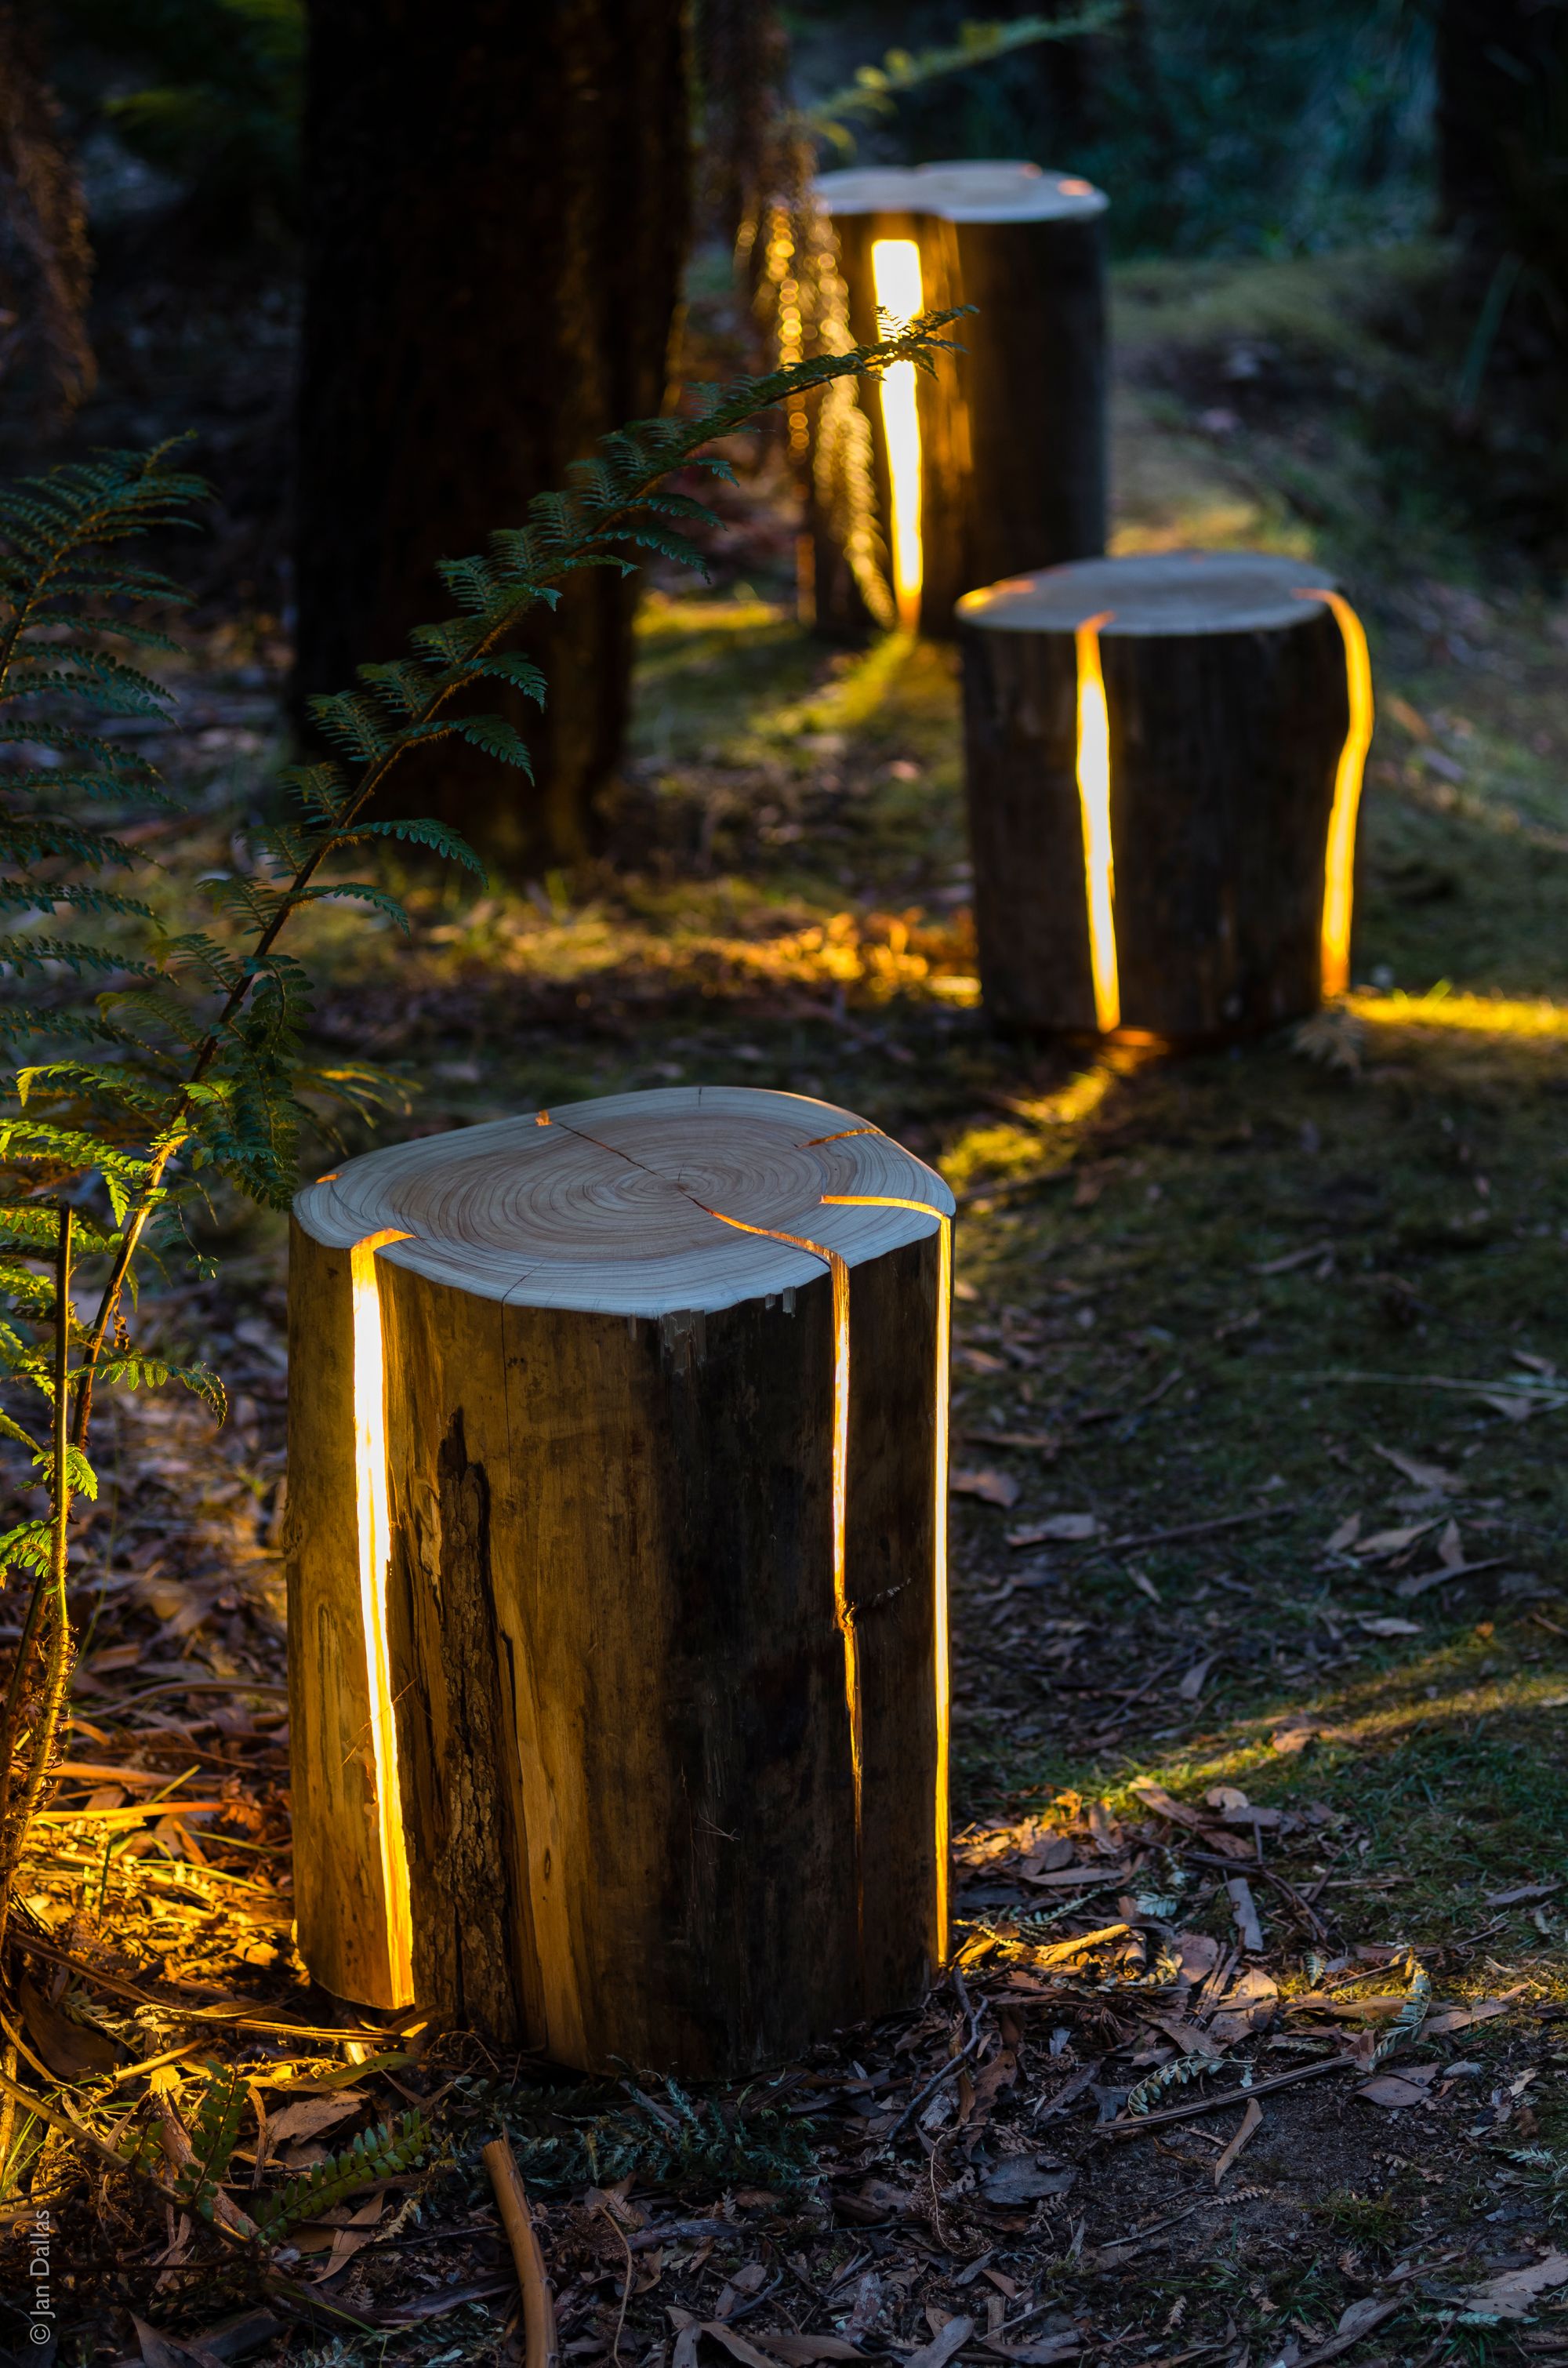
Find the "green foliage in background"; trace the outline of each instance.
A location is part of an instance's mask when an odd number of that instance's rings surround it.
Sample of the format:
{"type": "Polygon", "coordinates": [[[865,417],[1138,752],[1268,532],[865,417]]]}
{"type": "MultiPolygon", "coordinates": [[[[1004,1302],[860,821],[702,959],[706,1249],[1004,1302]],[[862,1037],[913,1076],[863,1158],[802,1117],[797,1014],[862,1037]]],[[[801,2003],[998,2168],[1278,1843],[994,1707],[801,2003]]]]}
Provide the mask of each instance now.
{"type": "Polygon", "coordinates": [[[215,245],[241,245],[259,231],[299,224],[301,193],[300,135],[307,31],[304,0],[53,0],[57,48],[70,87],[70,46],[85,42],[115,65],[117,84],[131,83],[98,101],[104,119],[131,153],[187,186],[205,236],[215,245]]]}
{"type": "MultiPolygon", "coordinates": [[[[863,154],[916,162],[956,156],[1017,156],[1084,174],[1111,194],[1110,235],[1119,254],[1294,253],[1374,237],[1408,235],[1427,224],[1432,208],[1433,34],[1431,15],[1413,0],[1326,0],[1311,10],[1281,10],[1264,0],[1221,0],[1197,11],[1174,0],[1125,0],[1111,26],[1082,42],[1022,47],[981,74],[902,98],[895,125],[867,133],[863,154]]],[[[852,28],[824,0],[791,10],[798,74],[804,85],[833,88],[843,77],[849,46],[863,47],[881,10],[857,13],[852,28]]],[[[921,0],[884,17],[909,49],[958,39],[964,13],[955,0],[921,0]]]]}

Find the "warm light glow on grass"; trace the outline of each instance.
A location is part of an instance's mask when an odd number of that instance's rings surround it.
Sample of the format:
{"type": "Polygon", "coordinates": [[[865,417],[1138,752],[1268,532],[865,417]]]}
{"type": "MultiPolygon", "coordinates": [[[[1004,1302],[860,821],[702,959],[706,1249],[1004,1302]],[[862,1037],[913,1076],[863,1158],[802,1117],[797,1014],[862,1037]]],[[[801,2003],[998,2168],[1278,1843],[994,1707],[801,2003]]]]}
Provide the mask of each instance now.
{"type": "Polygon", "coordinates": [[[1321,590],[1300,595],[1325,602],[1338,622],[1346,655],[1350,722],[1338,761],[1326,849],[1321,945],[1322,992],[1328,996],[1343,995],[1348,988],[1357,821],[1366,759],[1372,734],[1374,712],[1369,655],[1364,630],[1351,607],[1337,591],[1321,590]]]}
{"type": "Polygon", "coordinates": [[[1096,1025],[1104,1034],[1119,1026],[1120,1011],[1114,914],[1114,868],[1110,822],[1110,769],[1108,710],[1099,648],[1099,629],[1110,620],[1109,612],[1086,620],[1075,630],[1077,674],[1077,779],[1082,812],[1091,959],[1096,1025]]]}
{"type": "Polygon", "coordinates": [[[921,1210],[937,1218],[939,1236],[938,1295],[935,1371],[934,1640],[937,1748],[935,1785],[936,1918],[937,1963],[945,1963],[949,1953],[949,1766],[950,1687],[948,1543],[952,1251],[951,1218],[926,1202],[894,1196],[824,1194],[824,1205],[866,1205],[921,1210]]]}
{"type": "MultiPolygon", "coordinates": [[[[892,516],[890,536],[895,597],[900,622],[910,631],[917,624],[923,577],[921,527],[921,452],[915,363],[902,361],[881,373],[880,393],[889,466],[892,516]]],[[[915,319],[924,309],[919,248],[913,239],[875,240],[872,248],[872,271],[876,306],[902,323],[915,319]]]]}
{"type": "Polygon", "coordinates": [[[396,1724],[391,1686],[387,1628],[386,1588],[391,1546],[386,1446],[383,1338],[375,1253],[383,1245],[412,1237],[394,1229],[369,1235],[350,1253],[353,1329],[353,1387],[359,1593],[367,1671],[377,1827],[386,1925],[390,2005],[399,2007],[414,2003],[409,1883],[397,1764],[396,1724]]]}
{"type": "Polygon", "coordinates": [[[1568,1038],[1568,1007],[1543,1000],[1533,1002],[1438,990],[1425,996],[1358,994],[1348,998],[1348,1007],[1359,1019],[1384,1025],[1421,1025],[1482,1035],[1506,1035],[1540,1039],[1568,1038]]]}

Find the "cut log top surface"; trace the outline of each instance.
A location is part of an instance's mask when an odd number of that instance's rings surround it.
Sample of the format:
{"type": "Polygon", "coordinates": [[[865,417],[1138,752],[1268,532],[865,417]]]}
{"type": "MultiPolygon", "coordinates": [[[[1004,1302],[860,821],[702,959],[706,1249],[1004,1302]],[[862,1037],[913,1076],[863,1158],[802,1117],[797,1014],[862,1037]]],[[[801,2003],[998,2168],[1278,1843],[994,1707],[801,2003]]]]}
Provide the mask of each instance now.
{"type": "Polygon", "coordinates": [[[957,604],[957,617],[964,626],[1036,633],[1070,632],[1096,616],[1108,618],[1101,629],[1106,635],[1161,637],[1282,629],[1309,621],[1322,611],[1319,603],[1301,595],[1333,589],[1333,578],[1321,567],[1272,554],[1240,552],[1168,552],[1084,561],[1005,580],[965,595],[957,604]]]}
{"type": "Polygon", "coordinates": [[[293,1206],[301,1225],[324,1246],[345,1248],[392,1235],[379,1254],[435,1281],[517,1304],[652,1317],[688,1311],[708,1313],[806,1284],[823,1274],[825,1261],[800,1244],[819,1244],[854,1266],[928,1234],[936,1218],[953,1212],[953,1197],[939,1176],[854,1113],[812,1099],[756,1089],[699,1086],[583,1101],[435,1136],[364,1156],[300,1192],[293,1206]],[[915,1207],[824,1205],[831,1194],[913,1202],[915,1207]]]}
{"type": "Polygon", "coordinates": [[[986,223],[1026,222],[1094,217],[1107,210],[1107,196],[1083,178],[1017,160],[935,163],[915,168],[872,167],[824,174],[813,184],[816,196],[831,216],[902,212],[926,214],[950,221],[986,223]]]}

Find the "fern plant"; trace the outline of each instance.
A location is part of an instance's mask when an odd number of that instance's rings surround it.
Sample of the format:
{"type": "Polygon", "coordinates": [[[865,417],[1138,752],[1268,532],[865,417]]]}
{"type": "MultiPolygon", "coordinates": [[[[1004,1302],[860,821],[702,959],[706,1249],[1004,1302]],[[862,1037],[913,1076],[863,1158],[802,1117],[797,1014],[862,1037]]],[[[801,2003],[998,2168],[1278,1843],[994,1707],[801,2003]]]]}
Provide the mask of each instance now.
{"type": "Polygon", "coordinates": [[[432,2147],[430,2126],[419,2108],[359,2134],[347,2148],[320,2161],[268,2196],[247,2195],[248,2210],[242,2210],[224,2192],[248,2100],[247,2083],[239,2068],[207,2065],[207,2081],[190,2119],[189,2155],[177,2170],[172,2190],[158,2174],[162,2149],[152,2129],[143,2122],[121,2135],[116,2149],[126,2167],[147,2177],[193,2215],[245,2241],[269,2249],[283,2242],[298,2227],[381,2180],[400,2175],[417,2166],[432,2147]]]}
{"type": "Polygon", "coordinates": [[[871,346],[692,393],[686,414],[634,424],[606,438],[564,490],[537,495],[523,524],[495,531],[483,553],[443,564],[439,574],[457,614],[415,630],[404,658],[362,666],[351,689],[311,703],[332,758],[284,773],[284,819],[252,827],[208,887],[218,909],[212,928],[167,930],[145,895],[130,893],[137,851],[116,821],[170,795],[151,767],[88,718],[170,721],[170,695],[142,660],[176,646],[145,612],[180,601],[178,586],[120,550],[132,539],[192,524],[208,492],[171,449],[100,455],[0,492],[0,912],[15,917],[0,942],[0,965],[18,991],[0,1013],[16,1061],[0,1109],[0,1432],[23,1450],[49,1491],[50,1512],[0,1536],[0,1566],[35,1574],[0,1727],[0,1938],[22,1837],[50,1766],[69,1665],[65,1579],[70,1501],[96,1485],[85,1456],[96,1390],[182,1380],[222,1415],[222,1383],[199,1365],[177,1369],[135,1344],[127,1323],[141,1259],[189,1255],[186,1212],[215,1175],[263,1204],[287,1205],[305,1094],[314,1088],[361,1101],[376,1086],[366,1070],[312,1070],[302,1053],[310,988],[301,963],[280,943],[290,920],[321,897],[357,898],[404,920],[377,881],[342,877],[339,858],[395,837],[483,872],[460,837],[435,822],[376,816],[374,801],[394,769],[454,738],[527,770],[528,751],[509,722],[462,704],[497,681],[542,700],[542,677],[509,642],[585,568],[633,569],[646,551],[701,567],[689,533],[710,519],[703,505],[662,482],[687,466],[730,476],[712,442],[810,387],[907,360],[930,369],[952,314],[933,314],[871,346]],[[97,1304],[79,1320],[71,1286],[74,1250],[95,1262],[97,1304]],[[23,1418],[29,1397],[50,1409],[51,1437],[23,1418]]]}

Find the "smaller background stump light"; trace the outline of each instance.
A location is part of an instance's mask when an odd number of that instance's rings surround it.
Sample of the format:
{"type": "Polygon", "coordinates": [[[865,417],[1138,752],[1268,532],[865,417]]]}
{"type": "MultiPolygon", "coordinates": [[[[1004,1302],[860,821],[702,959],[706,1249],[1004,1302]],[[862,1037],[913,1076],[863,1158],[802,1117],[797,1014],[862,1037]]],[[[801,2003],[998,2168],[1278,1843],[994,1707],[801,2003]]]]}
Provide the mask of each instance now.
{"type": "MultiPolygon", "coordinates": [[[[952,331],[962,351],[941,359],[934,373],[892,371],[869,399],[877,503],[901,624],[927,633],[950,634],[955,599],[999,576],[1103,552],[1107,525],[1105,197],[1085,181],[1028,164],[983,162],[827,173],[813,186],[836,235],[853,337],[874,336],[879,305],[896,313],[971,304],[977,309],[952,331]]],[[[867,617],[829,515],[813,518],[816,622],[831,631],[863,625],[867,617]]]]}
{"type": "Polygon", "coordinates": [[[684,1087],[573,1105],[369,1155],[298,1195],[291,1239],[289,1571],[297,1914],[301,1953],[327,1989],[382,2008],[410,2004],[591,2070],[622,2060],[701,2075],[739,2073],[789,2055],[843,2023],[915,2002],[946,1954],[948,1640],[946,1520],[951,1195],[937,1176],[853,1113],[789,1094],[684,1087]]]}
{"type": "Polygon", "coordinates": [[[1119,1027],[1193,1041],[1245,1032],[1305,1013],[1348,985],[1355,849],[1362,773],[1373,721],[1366,637],[1347,600],[1312,565],[1260,553],[1169,553],[1084,563],[997,583],[958,604],[963,647],[966,771],[983,993],[995,1020],[1028,1030],[1110,1032],[1119,1027]]]}

